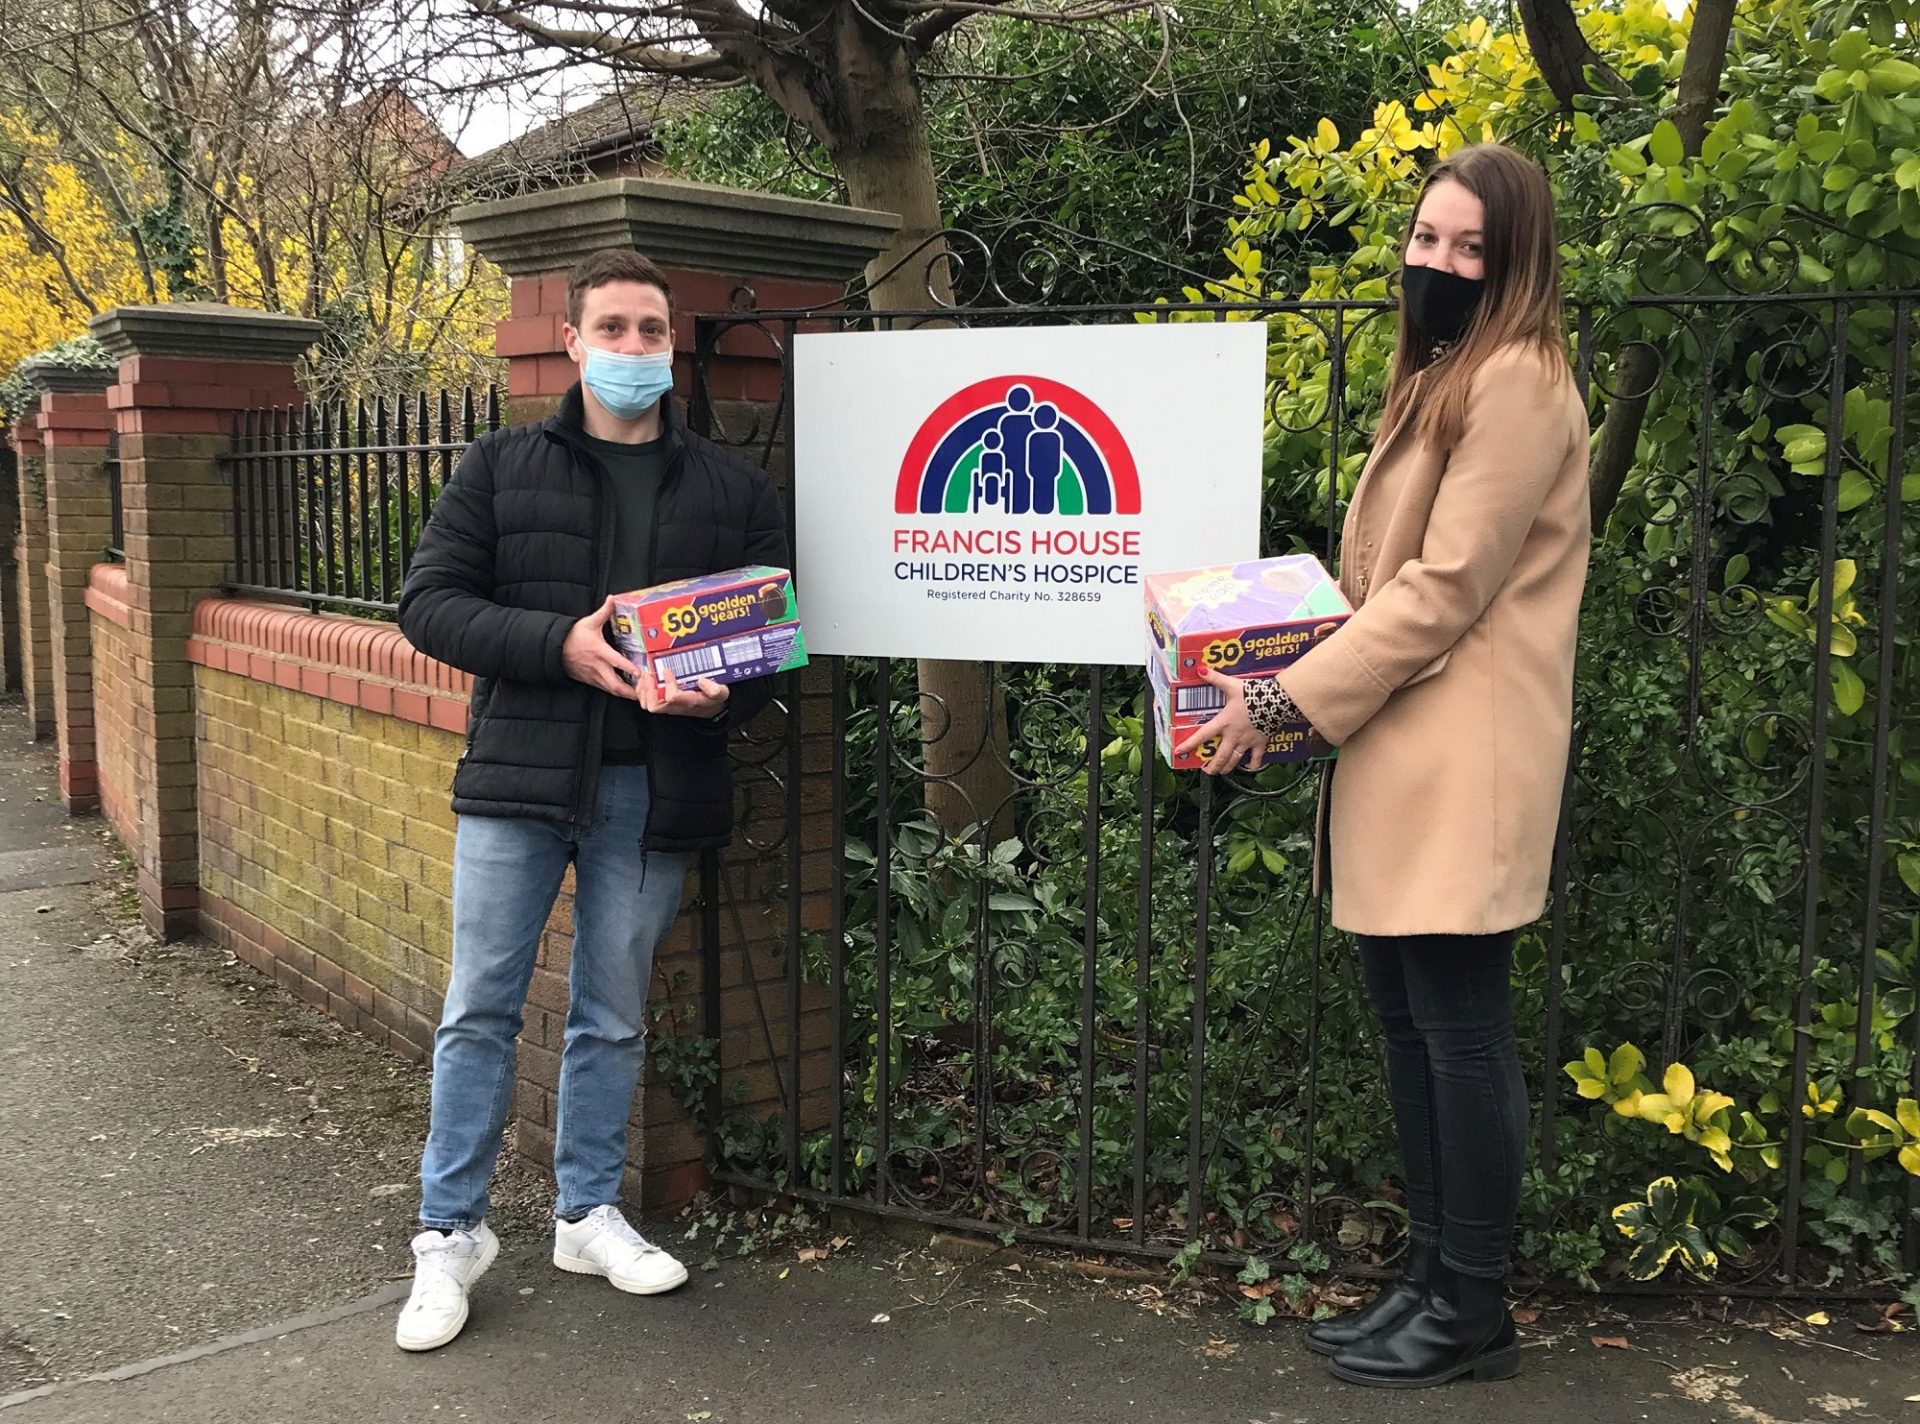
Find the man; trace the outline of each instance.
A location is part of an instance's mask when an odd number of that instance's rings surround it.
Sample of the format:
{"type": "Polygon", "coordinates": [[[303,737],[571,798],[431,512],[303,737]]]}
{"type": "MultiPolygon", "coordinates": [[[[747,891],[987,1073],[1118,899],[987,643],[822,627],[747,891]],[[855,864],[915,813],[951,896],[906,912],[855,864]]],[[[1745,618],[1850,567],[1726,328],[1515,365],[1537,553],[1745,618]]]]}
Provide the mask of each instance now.
{"type": "Polygon", "coordinates": [[[640,677],[606,639],[612,593],[749,564],[787,565],[784,513],[765,474],[687,430],[672,401],[672,299],[664,274],[637,252],[607,249],[587,257],[570,273],[564,344],[582,375],[547,422],[488,434],[472,445],[438,500],[415,553],[399,605],[400,626],[417,649],[474,675],[467,747],[454,774],[453,967],[435,1047],[430,1130],[422,1166],[422,1231],[415,1239],[416,1281],[395,1333],[403,1350],[431,1350],[457,1337],[468,1316],[468,1291],[499,1251],[484,1218],[511,1090],[516,1036],[540,937],[569,862],[575,869],[573,958],[555,1126],[555,1265],[642,1295],[670,1290],[686,1281],[685,1267],[636,1233],[616,1207],[625,1164],[627,1123],[644,1055],[643,1019],[654,948],[675,917],[692,852],[725,843],[733,824],[727,734],[771,699],[769,681],[684,687],[640,677]]]}

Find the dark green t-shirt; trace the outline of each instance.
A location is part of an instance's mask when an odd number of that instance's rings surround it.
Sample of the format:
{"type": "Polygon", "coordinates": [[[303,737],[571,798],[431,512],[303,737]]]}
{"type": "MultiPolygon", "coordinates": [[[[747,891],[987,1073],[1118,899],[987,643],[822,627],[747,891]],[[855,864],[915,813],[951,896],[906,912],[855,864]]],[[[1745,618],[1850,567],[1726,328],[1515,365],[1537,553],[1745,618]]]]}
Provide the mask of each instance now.
{"type": "MultiPolygon", "coordinates": [[[[608,590],[617,594],[648,586],[651,575],[650,557],[656,497],[664,467],[664,442],[659,440],[638,444],[622,444],[586,437],[584,442],[607,470],[611,490],[613,547],[608,590]]],[[[646,755],[645,717],[635,700],[613,699],[605,725],[602,760],[608,764],[642,763],[646,755]]]]}

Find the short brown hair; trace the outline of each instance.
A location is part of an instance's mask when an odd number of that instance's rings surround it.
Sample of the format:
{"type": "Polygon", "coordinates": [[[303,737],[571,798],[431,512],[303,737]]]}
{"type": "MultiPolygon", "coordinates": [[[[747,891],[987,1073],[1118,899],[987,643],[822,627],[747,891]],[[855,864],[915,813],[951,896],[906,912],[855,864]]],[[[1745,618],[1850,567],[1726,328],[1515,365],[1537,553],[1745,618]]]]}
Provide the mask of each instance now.
{"type": "Polygon", "coordinates": [[[615,282],[625,281],[654,286],[665,296],[670,317],[674,310],[672,289],[663,271],[651,260],[633,249],[603,249],[590,254],[575,265],[569,273],[567,287],[567,321],[576,329],[580,327],[585,293],[591,290],[615,282]]]}

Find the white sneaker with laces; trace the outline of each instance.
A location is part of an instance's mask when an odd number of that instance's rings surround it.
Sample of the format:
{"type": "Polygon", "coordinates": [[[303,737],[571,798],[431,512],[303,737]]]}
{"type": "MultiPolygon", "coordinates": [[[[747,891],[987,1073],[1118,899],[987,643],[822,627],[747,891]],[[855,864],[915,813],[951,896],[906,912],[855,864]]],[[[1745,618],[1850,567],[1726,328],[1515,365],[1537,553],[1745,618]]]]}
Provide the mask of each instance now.
{"type": "Polygon", "coordinates": [[[483,1221],[471,1232],[457,1230],[445,1235],[436,1230],[423,1231],[412,1240],[416,1268],[411,1293],[397,1321],[395,1340],[400,1349],[416,1352],[435,1349],[455,1339],[464,1327],[469,1316],[468,1291],[495,1260],[500,1242],[483,1221]]]}
{"type": "Polygon", "coordinates": [[[554,1265],[567,1272],[604,1277],[623,1292],[645,1295],[664,1293],[681,1285],[689,1278],[685,1267],[668,1253],[645,1240],[613,1205],[601,1205],[576,1224],[556,1219],[554,1265]]]}

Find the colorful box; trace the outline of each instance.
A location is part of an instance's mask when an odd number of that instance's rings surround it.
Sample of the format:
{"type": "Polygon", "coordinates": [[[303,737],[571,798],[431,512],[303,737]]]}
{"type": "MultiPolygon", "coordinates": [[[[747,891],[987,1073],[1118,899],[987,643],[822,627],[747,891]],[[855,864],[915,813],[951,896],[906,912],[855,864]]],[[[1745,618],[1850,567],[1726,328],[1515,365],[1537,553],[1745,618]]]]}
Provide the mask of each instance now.
{"type": "Polygon", "coordinates": [[[669,671],[683,684],[704,677],[724,685],[799,667],[809,660],[788,570],[756,565],[614,595],[613,641],[635,666],[661,677],[669,671]]]}
{"type": "MultiPolygon", "coordinates": [[[[1212,713],[1183,723],[1167,716],[1162,705],[1156,702],[1153,719],[1156,744],[1169,767],[1175,770],[1202,770],[1216,748],[1211,741],[1203,743],[1191,753],[1176,755],[1174,748],[1212,717],[1212,713]]],[[[1303,725],[1282,727],[1269,737],[1263,765],[1282,762],[1296,762],[1336,755],[1335,749],[1303,725]]]]}
{"type": "MultiPolygon", "coordinates": [[[[1147,664],[1153,691],[1156,738],[1170,766],[1191,770],[1205,763],[1205,754],[1176,758],[1170,749],[1212,718],[1224,704],[1224,693],[1204,679],[1208,667],[1238,678],[1270,676],[1294,661],[1353,613],[1335,581],[1313,555],[1294,556],[1148,575],[1144,587],[1149,634],[1147,664]]],[[[1274,732],[1267,754],[1268,761],[1296,761],[1331,755],[1333,749],[1303,724],[1274,732]]]]}

